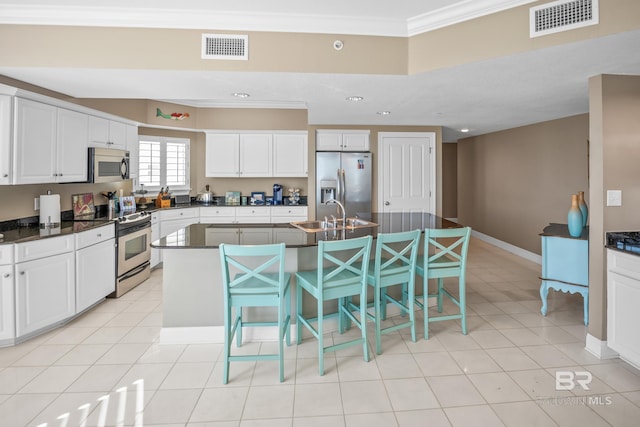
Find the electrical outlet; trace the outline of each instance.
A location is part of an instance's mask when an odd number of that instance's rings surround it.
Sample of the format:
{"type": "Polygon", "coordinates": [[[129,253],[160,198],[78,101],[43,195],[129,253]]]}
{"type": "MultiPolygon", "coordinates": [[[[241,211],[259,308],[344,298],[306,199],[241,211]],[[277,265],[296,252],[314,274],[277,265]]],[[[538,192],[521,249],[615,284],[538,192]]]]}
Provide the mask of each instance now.
{"type": "Polygon", "coordinates": [[[39,197],[35,197],[34,200],[34,210],[37,211],[40,209],[40,202],[39,197]]]}

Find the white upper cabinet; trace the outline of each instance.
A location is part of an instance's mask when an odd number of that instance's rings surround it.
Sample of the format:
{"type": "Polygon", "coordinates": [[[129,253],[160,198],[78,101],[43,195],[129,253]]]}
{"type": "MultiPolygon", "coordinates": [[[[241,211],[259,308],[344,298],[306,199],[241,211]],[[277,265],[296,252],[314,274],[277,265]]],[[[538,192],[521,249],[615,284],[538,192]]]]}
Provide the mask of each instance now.
{"type": "Polygon", "coordinates": [[[89,116],[89,146],[94,147],[99,147],[125,150],[127,143],[127,124],[94,116],[89,116]]]}
{"type": "Polygon", "coordinates": [[[307,132],[301,132],[299,133],[277,133],[273,135],[273,176],[278,177],[308,177],[308,136],[307,132]]]}
{"type": "Polygon", "coordinates": [[[12,184],[13,176],[12,178],[11,145],[11,128],[12,114],[11,97],[7,95],[0,95],[0,185],[5,185],[12,184]]]}
{"type": "Polygon", "coordinates": [[[46,104],[19,98],[15,98],[14,153],[14,184],[27,184],[56,182],[57,164],[56,143],[57,107],[46,104]]]}
{"type": "Polygon", "coordinates": [[[205,173],[207,177],[304,177],[308,175],[308,158],[307,132],[238,132],[208,132],[206,138],[206,166],[205,173]]]}
{"type": "Polygon", "coordinates": [[[273,134],[240,134],[240,177],[265,177],[273,176],[273,134]]]}
{"type": "Polygon", "coordinates": [[[57,166],[55,174],[57,182],[79,182],[86,181],[87,177],[87,160],[88,152],[87,148],[88,128],[88,116],[85,114],[61,108],[58,108],[57,123],[57,166]]]}
{"type": "Polygon", "coordinates": [[[236,133],[206,133],[206,156],[205,175],[208,177],[239,177],[239,158],[240,154],[239,145],[240,135],[236,133]]]}
{"type": "Polygon", "coordinates": [[[346,130],[320,129],[316,133],[316,151],[360,151],[365,152],[370,151],[369,130],[346,130]]]}
{"type": "Polygon", "coordinates": [[[206,164],[205,173],[207,177],[259,177],[272,176],[272,135],[259,133],[207,133],[206,142],[206,164]]]}
{"type": "Polygon", "coordinates": [[[129,168],[130,178],[138,178],[139,172],[139,145],[138,130],[137,126],[131,125],[126,125],[126,149],[130,154],[130,163],[129,168]]]}
{"type": "Polygon", "coordinates": [[[87,181],[87,153],[88,115],[26,99],[16,98],[15,109],[14,166],[14,184],[21,184],[75,182],[87,181]]]}

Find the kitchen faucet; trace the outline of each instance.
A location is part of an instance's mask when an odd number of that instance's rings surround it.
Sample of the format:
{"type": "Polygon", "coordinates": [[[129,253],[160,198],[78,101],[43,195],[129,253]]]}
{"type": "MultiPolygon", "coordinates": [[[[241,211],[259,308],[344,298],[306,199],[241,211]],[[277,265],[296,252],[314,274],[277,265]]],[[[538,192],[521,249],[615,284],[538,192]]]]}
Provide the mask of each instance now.
{"type": "MultiPolygon", "coordinates": [[[[343,204],[339,201],[333,198],[328,200],[324,203],[327,204],[333,203],[337,204],[342,211],[342,225],[345,226],[346,224],[346,213],[343,204]]],[[[335,223],[335,218],[334,220],[334,225],[335,223]]]]}

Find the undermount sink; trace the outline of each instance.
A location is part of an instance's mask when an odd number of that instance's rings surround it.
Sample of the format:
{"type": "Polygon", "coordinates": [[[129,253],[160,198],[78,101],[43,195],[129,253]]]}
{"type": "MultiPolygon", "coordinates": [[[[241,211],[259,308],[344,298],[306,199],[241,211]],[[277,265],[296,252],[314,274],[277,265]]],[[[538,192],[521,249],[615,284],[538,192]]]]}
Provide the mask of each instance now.
{"type": "Polygon", "coordinates": [[[346,225],[343,225],[341,220],[334,228],[333,222],[317,221],[305,221],[291,222],[290,224],[306,232],[318,232],[336,230],[349,230],[354,229],[375,227],[379,224],[357,218],[346,218],[346,225]]]}

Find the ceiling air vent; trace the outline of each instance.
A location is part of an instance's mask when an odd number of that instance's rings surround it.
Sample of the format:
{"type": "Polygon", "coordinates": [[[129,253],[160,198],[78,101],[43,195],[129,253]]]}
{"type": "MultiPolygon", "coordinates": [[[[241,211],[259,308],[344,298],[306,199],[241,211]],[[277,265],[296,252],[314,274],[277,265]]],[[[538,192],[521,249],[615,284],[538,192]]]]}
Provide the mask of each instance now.
{"type": "Polygon", "coordinates": [[[568,1],[557,1],[534,7],[530,9],[530,38],[592,25],[598,24],[598,0],[582,0],[568,1]]]}
{"type": "Polygon", "coordinates": [[[202,34],[202,59],[242,60],[248,60],[248,35],[234,35],[212,34],[202,34]]]}

